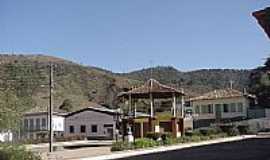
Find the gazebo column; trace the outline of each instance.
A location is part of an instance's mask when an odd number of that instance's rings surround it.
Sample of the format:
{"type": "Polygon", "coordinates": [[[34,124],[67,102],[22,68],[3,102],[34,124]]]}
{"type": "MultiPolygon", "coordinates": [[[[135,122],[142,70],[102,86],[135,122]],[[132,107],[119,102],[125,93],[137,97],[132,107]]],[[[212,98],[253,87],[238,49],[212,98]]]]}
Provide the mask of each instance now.
{"type": "Polygon", "coordinates": [[[172,96],[172,102],[173,100],[172,104],[173,110],[173,116],[171,120],[172,134],[174,138],[175,136],[175,138],[179,136],[178,129],[179,131],[178,127],[179,129],[178,125],[178,121],[176,113],[176,96],[174,92],[172,96]]]}
{"type": "Polygon", "coordinates": [[[149,125],[149,132],[155,132],[155,124],[154,109],[154,100],[153,95],[154,94],[150,93],[150,110],[149,125]]]}
{"type": "MultiPolygon", "coordinates": [[[[185,96],[181,95],[181,117],[184,118],[185,114],[185,104],[184,97],[185,96]]],[[[184,89],[181,89],[182,93],[184,93],[184,89]]]]}
{"type": "Polygon", "coordinates": [[[128,115],[129,113],[129,117],[132,112],[132,99],[131,94],[129,94],[128,105],[128,111],[129,112],[128,115]]]}
{"type": "Polygon", "coordinates": [[[140,122],[140,138],[143,138],[144,136],[144,122],[140,122]]]}
{"type": "MultiPolygon", "coordinates": [[[[181,119],[179,121],[179,126],[180,124],[179,129],[181,130],[178,130],[182,133],[180,134],[183,135],[185,134],[185,127],[184,129],[185,125],[184,127],[185,123],[184,124],[185,120],[184,122],[185,114],[185,104],[184,95],[181,95],[181,119]]],[[[182,93],[184,93],[184,89],[183,88],[181,89],[182,93]]]]}
{"type": "Polygon", "coordinates": [[[173,104],[172,102],[173,108],[173,116],[175,119],[176,115],[176,97],[174,92],[173,95],[173,104]]]}
{"type": "Polygon", "coordinates": [[[153,119],[154,115],[154,101],[152,93],[150,93],[150,115],[153,119]]]}
{"type": "Polygon", "coordinates": [[[133,142],[134,140],[134,136],[132,132],[132,127],[133,129],[133,133],[134,131],[134,120],[132,116],[131,118],[132,114],[132,98],[131,94],[129,94],[128,105],[129,109],[128,114],[128,118],[127,133],[127,141],[129,142],[133,142]]]}

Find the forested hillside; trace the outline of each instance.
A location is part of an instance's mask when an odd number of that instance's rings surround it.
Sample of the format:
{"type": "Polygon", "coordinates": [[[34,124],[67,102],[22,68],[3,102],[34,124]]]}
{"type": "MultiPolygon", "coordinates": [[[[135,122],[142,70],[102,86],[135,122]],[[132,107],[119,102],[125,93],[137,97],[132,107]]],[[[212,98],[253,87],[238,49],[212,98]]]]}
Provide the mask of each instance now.
{"type": "Polygon", "coordinates": [[[97,68],[84,66],[76,64],[75,63],[58,58],[40,55],[0,55],[0,67],[1,87],[4,89],[0,91],[3,95],[9,90],[15,91],[13,93],[19,96],[32,97],[34,105],[38,109],[46,109],[48,104],[49,86],[49,66],[51,61],[54,65],[54,79],[55,83],[54,94],[55,108],[57,109],[66,99],[66,102],[72,103],[73,109],[74,110],[79,108],[88,106],[92,102],[102,104],[106,104],[111,106],[115,105],[115,95],[123,88],[131,86],[134,82],[125,78],[116,76],[97,68]]]}
{"type": "Polygon", "coordinates": [[[144,69],[136,71],[130,73],[122,74],[122,76],[132,79],[144,81],[152,77],[153,78],[163,83],[177,87],[183,87],[190,96],[194,96],[211,90],[216,89],[226,88],[230,87],[230,83],[232,82],[234,88],[239,90],[243,90],[243,88],[247,87],[249,83],[250,70],[246,70],[224,69],[204,69],[186,72],[182,72],[172,67],[163,67],[159,66],[159,67],[144,69]]]}
{"type": "Polygon", "coordinates": [[[48,95],[49,69],[48,67],[51,62],[55,65],[54,76],[55,82],[54,95],[56,108],[60,107],[65,108],[69,107],[73,110],[87,106],[93,102],[101,104],[105,104],[111,107],[117,106],[116,95],[125,88],[128,88],[132,86],[137,86],[141,84],[149,78],[154,78],[162,83],[176,87],[183,87],[188,95],[189,96],[194,96],[213,89],[224,88],[229,87],[230,80],[234,81],[233,86],[241,91],[249,82],[250,70],[236,70],[220,69],[200,70],[188,72],[182,72],[172,67],[160,67],[150,68],[123,74],[115,73],[95,67],[84,66],[59,58],[41,55],[0,55],[0,83],[1,87],[0,94],[5,95],[9,91],[13,91],[9,93],[15,95],[17,99],[32,97],[31,108],[46,109],[48,102],[48,95]]]}

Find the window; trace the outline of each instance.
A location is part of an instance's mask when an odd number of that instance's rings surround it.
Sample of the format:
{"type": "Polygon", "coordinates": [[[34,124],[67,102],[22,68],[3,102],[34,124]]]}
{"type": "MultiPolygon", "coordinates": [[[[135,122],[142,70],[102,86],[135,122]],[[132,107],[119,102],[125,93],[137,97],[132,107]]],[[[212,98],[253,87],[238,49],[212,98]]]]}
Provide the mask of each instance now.
{"type": "Polygon", "coordinates": [[[28,119],[24,119],[24,127],[27,131],[28,129],[28,119]]]}
{"type": "Polygon", "coordinates": [[[81,125],[80,127],[80,131],[81,133],[85,133],[86,131],[86,126],[85,125],[81,125]]]}
{"type": "Polygon", "coordinates": [[[230,111],[232,112],[236,112],[236,104],[235,103],[231,103],[230,106],[230,111]]]}
{"type": "Polygon", "coordinates": [[[201,105],[201,113],[206,114],[204,113],[208,113],[208,110],[207,105],[201,105]]]}
{"type": "Polygon", "coordinates": [[[227,104],[223,104],[223,111],[226,113],[230,112],[229,111],[229,105],[227,104]]]}
{"type": "Polygon", "coordinates": [[[69,131],[70,133],[74,133],[74,126],[69,126],[69,131]]]}
{"type": "Polygon", "coordinates": [[[201,108],[201,112],[207,114],[213,113],[213,104],[209,104],[207,105],[202,105],[201,108]]]}
{"type": "Polygon", "coordinates": [[[111,127],[113,127],[113,124],[104,124],[104,128],[111,127]]]}
{"type": "Polygon", "coordinates": [[[200,113],[200,106],[196,105],[198,106],[195,106],[195,113],[198,114],[200,113]]]}
{"type": "Polygon", "coordinates": [[[243,103],[238,103],[237,106],[237,112],[243,112],[243,103]]]}
{"type": "Polygon", "coordinates": [[[34,128],[34,120],[32,119],[29,120],[30,126],[30,127],[31,132],[34,128]]]}
{"type": "Polygon", "coordinates": [[[36,120],[36,129],[39,130],[40,130],[40,119],[38,117],[36,120]]]}
{"type": "Polygon", "coordinates": [[[91,128],[91,132],[96,133],[97,131],[97,125],[92,125],[91,128]]]}
{"type": "Polygon", "coordinates": [[[46,119],[44,118],[42,118],[41,123],[41,125],[43,129],[46,128],[47,124],[46,126],[46,119]]]}
{"type": "Polygon", "coordinates": [[[213,104],[208,104],[207,108],[208,106],[207,110],[208,108],[208,113],[213,113],[213,104]]]}

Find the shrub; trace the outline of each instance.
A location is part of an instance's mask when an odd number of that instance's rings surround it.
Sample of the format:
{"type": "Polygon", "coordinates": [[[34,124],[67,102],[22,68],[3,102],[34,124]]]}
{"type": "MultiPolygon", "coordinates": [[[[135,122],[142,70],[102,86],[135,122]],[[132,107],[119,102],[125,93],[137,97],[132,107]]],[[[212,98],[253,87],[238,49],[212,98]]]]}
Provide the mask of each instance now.
{"type": "Polygon", "coordinates": [[[151,139],[145,138],[141,139],[139,139],[135,141],[134,146],[136,149],[139,148],[141,148],[154,147],[159,145],[159,143],[151,139]]]}
{"type": "Polygon", "coordinates": [[[41,160],[41,158],[40,156],[35,154],[31,152],[26,150],[23,146],[17,145],[13,145],[3,144],[1,145],[0,146],[0,159],[3,160],[41,160]]]}
{"type": "Polygon", "coordinates": [[[193,136],[182,136],[184,137],[177,138],[177,142],[179,143],[183,143],[190,142],[191,141],[191,137],[193,136]]]}
{"type": "Polygon", "coordinates": [[[124,150],[133,149],[133,145],[130,143],[123,141],[125,142],[120,141],[122,142],[115,142],[112,144],[111,151],[123,151],[124,150]]]}
{"type": "Polygon", "coordinates": [[[152,132],[148,132],[146,135],[147,138],[154,140],[159,140],[157,139],[161,138],[162,133],[161,135],[161,133],[152,132]]]}
{"type": "Polygon", "coordinates": [[[199,142],[201,140],[203,139],[201,138],[205,136],[192,136],[191,138],[191,142],[199,142]]]}
{"type": "Polygon", "coordinates": [[[227,135],[226,133],[217,133],[219,134],[215,134],[209,135],[209,139],[223,138],[228,136],[227,135]]]}
{"type": "Polygon", "coordinates": [[[221,132],[220,128],[214,128],[210,127],[212,128],[204,128],[200,129],[200,133],[205,136],[208,136],[220,133],[221,132]]]}
{"type": "Polygon", "coordinates": [[[199,131],[201,130],[195,130],[187,132],[184,134],[187,136],[202,136],[201,132],[199,131]]]}
{"type": "Polygon", "coordinates": [[[164,141],[164,140],[172,138],[172,134],[170,133],[162,133],[161,136],[162,141],[164,141]]]}
{"type": "Polygon", "coordinates": [[[249,130],[249,126],[247,125],[240,125],[236,128],[238,129],[240,134],[242,135],[243,134],[247,134],[249,130]]]}
{"type": "Polygon", "coordinates": [[[179,143],[177,138],[174,138],[170,137],[168,138],[163,141],[163,145],[170,145],[179,143]]]}
{"type": "Polygon", "coordinates": [[[232,136],[240,135],[239,134],[239,132],[237,128],[233,125],[221,125],[220,127],[223,132],[227,133],[227,135],[232,136]]]}
{"type": "Polygon", "coordinates": [[[228,135],[231,136],[236,136],[240,134],[238,129],[235,127],[233,128],[231,128],[233,129],[229,131],[228,135]]]}

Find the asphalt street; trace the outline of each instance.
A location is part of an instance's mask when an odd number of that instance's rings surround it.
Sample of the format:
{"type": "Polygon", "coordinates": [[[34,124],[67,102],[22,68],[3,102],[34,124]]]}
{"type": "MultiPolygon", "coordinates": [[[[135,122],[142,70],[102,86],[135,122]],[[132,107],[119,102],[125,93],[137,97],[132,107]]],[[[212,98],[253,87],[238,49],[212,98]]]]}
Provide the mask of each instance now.
{"type": "Polygon", "coordinates": [[[253,139],[248,139],[246,140],[233,142],[217,144],[205,146],[195,147],[191,148],[165,152],[145,155],[138,156],[134,157],[130,157],[119,159],[120,160],[270,160],[270,138],[255,138],[253,139]]]}

